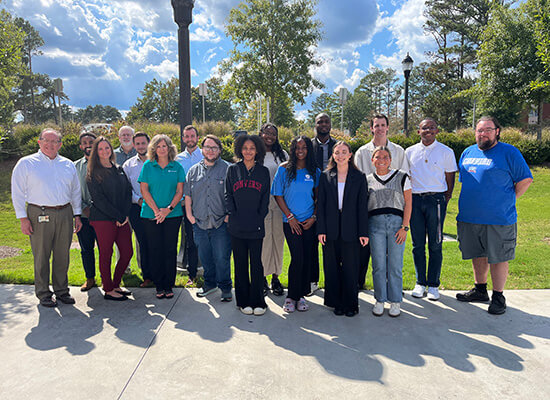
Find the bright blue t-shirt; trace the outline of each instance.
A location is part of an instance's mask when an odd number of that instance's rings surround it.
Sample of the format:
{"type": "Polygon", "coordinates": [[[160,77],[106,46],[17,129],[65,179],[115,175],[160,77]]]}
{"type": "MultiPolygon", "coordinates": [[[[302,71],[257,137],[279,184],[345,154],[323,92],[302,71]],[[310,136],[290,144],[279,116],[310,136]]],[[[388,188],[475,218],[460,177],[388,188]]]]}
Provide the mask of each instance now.
{"type": "MultiPolygon", "coordinates": [[[[147,160],[144,164],[137,182],[144,182],[148,184],[149,191],[158,208],[164,208],[168,207],[173,199],[177,189],[178,182],[185,182],[185,173],[183,168],[178,162],[174,161],[170,162],[165,168],[161,168],[157,161],[147,160]]],[[[154,211],[143,201],[140,217],[150,219],[154,218],[154,211]]],[[[178,217],[183,216],[183,210],[180,201],[174,208],[166,218],[178,217]]]]}
{"type": "Polygon", "coordinates": [[[527,178],[532,178],[531,171],[519,150],[510,144],[499,142],[489,150],[481,151],[476,144],[469,147],[462,153],[459,162],[459,179],[462,185],[459,201],[459,212],[457,216],[457,221],[477,224],[496,225],[511,225],[517,222],[515,183],[527,178]]]}
{"type": "MultiPolygon", "coordinates": [[[[318,187],[320,176],[320,170],[316,168],[316,176],[312,177],[309,172],[305,168],[297,170],[296,178],[288,183],[287,170],[284,166],[279,166],[273,180],[271,191],[271,195],[278,196],[283,196],[288,208],[298,221],[302,222],[309,218],[313,215],[315,207],[314,200],[314,188],[318,187]]],[[[288,222],[287,217],[283,214],[283,221],[288,222]]]]}

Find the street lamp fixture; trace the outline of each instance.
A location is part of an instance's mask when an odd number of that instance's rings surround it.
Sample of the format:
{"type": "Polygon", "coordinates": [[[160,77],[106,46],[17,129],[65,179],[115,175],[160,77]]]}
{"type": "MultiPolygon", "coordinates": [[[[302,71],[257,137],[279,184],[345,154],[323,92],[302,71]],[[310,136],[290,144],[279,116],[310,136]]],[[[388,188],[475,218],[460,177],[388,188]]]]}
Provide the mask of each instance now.
{"type": "MultiPolygon", "coordinates": [[[[179,100],[180,140],[183,133],[183,128],[192,123],[191,85],[190,70],[189,32],[189,26],[192,22],[192,10],[194,6],[194,0],[170,0],[174,11],[174,19],[178,26],[178,44],[179,66],[179,100]]],[[[181,141],[181,147],[183,150],[183,141],[181,141]]]]}
{"type": "Polygon", "coordinates": [[[411,71],[412,70],[414,61],[413,61],[408,52],[406,56],[403,60],[402,64],[405,80],[404,108],[404,132],[407,137],[408,135],[408,97],[409,79],[411,71]]]}

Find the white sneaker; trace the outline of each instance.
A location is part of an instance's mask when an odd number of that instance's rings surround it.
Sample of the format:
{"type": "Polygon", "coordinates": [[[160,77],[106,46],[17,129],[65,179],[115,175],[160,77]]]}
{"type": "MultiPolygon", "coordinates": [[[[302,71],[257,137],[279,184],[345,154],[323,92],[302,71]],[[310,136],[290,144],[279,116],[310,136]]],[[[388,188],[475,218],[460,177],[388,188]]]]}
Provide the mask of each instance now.
{"type": "Polygon", "coordinates": [[[400,303],[391,303],[390,306],[389,315],[392,317],[398,317],[400,314],[401,313],[400,308],[400,303]]]}
{"type": "Polygon", "coordinates": [[[320,288],[319,287],[317,282],[311,282],[310,287],[310,292],[305,296],[309,297],[313,295],[315,291],[316,291],[320,288]]]}
{"type": "Polygon", "coordinates": [[[427,297],[428,299],[433,301],[437,301],[440,297],[439,291],[437,287],[428,287],[428,292],[427,297]]]}
{"type": "Polygon", "coordinates": [[[255,307],[257,308],[254,308],[253,313],[256,316],[260,316],[266,313],[266,308],[259,307],[255,307]]]}
{"type": "Polygon", "coordinates": [[[376,301],[375,305],[373,306],[372,313],[376,316],[382,316],[384,312],[384,302],[380,302],[376,301]]]}
{"type": "Polygon", "coordinates": [[[248,306],[246,307],[241,307],[240,310],[243,314],[248,315],[254,314],[252,313],[254,312],[252,308],[253,307],[248,306]]]}
{"type": "Polygon", "coordinates": [[[421,298],[423,297],[426,290],[426,286],[420,285],[421,284],[416,284],[411,294],[412,294],[413,297],[417,298],[421,298]]]}

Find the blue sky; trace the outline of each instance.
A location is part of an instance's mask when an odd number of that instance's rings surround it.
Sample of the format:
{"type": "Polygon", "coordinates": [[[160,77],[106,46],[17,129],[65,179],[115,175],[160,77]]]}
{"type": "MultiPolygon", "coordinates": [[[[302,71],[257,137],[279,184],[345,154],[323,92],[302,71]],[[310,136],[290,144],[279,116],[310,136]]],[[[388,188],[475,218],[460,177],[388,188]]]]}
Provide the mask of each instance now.
{"type": "MultiPolygon", "coordinates": [[[[30,21],[44,39],[43,54],[34,58],[32,70],[63,79],[65,91],[69,97],[68,104],[75,107],[99,104],[110,105],[126,112],[134,103],[145,83],[155,78],[165,80],[178,75],[176,26],[173,20],[173,11],[170,0],[4,0],[1,5],[14,14],[30,21]]],[[[324,37],[317,50],[317,55],[323,60],[323,64],[311,72],[326,85],[325,91],[333,91],[342,86],[352,91],[371,67],[397,69],[401,75],[401,61],[408,51],[416,63],[426,60],[425,51],[433,49],[434,41],[422,31],[424,0],[318,0],[317,17],[323,24],[324,37]]],[[[231,8],[238,4],[240,0],[195,0],[194,19],[190,27],[192,82],[193,87],[217,74],[219,62],[226,58],[234,45],[224,34],[224,23],[231,8]]],[[[311,93],[306,104],[296,106],[296,117],[304,117],[309,103],[321,92],[311,93]]]]}

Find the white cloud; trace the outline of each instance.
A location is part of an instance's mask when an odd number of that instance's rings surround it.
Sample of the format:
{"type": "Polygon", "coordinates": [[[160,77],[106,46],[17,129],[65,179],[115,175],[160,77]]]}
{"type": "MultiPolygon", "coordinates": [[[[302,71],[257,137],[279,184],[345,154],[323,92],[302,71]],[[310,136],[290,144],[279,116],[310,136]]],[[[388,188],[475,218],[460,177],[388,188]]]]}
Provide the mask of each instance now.
{"type": "Polygon", "coordinates": [[[190,41],[209,42],[216,43],[220,41],[221,40],[220,36],[219,36],[213,31],[206,30],[200,27],[191,32],[190,35],[190,41]]]}
{"type": "Polygon", "coordinates": [[[366,74],[366,72],[358,68],[356,68],[350,77],[344,80],[344,82],[343,86],[347,88],[349,91],[353,91],[359,84],[361,80],[366,74]]]}
{"type": "Polygon", "coordinates": [[[158,65],[148,65],[139,70],[146,73],[149,72],[153,72],[159,76],[162,80],[167,80],[175,76],[177,77],[178,73],[179,65],[177,60],[175,61],[164,60],[158,65]]]}

